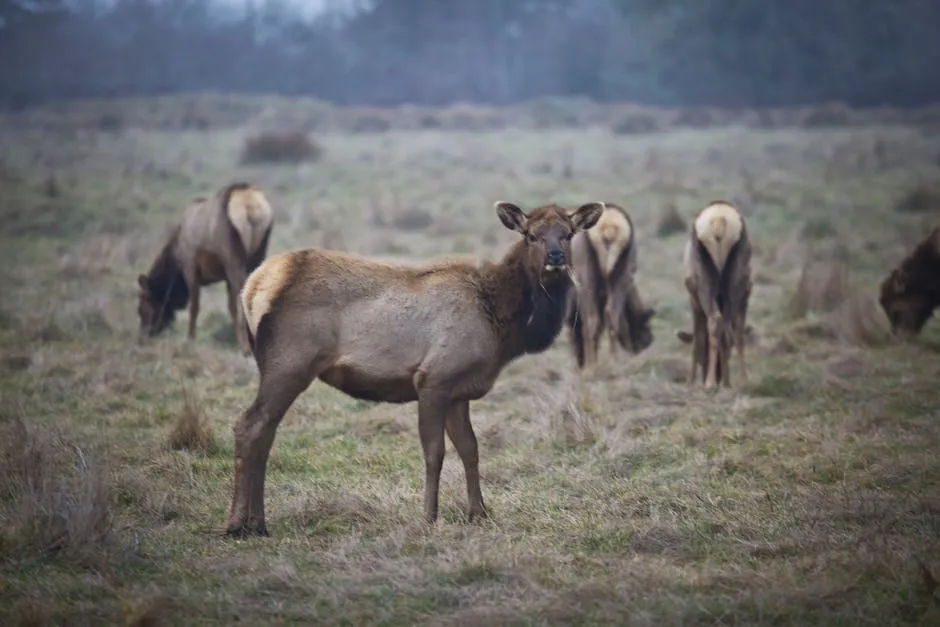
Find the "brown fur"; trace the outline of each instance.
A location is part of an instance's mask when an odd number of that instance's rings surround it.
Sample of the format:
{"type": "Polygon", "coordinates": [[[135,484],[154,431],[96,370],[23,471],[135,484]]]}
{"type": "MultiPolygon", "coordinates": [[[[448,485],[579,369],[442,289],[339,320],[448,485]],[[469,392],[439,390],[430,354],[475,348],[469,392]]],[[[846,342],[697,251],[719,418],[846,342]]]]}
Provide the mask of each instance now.
{"type": "Polygon", "coordinates": [[[879,301],[890,322],[893,333],[904,336],[916,336],[932,315],[934,310],[940,303],[940,226],[936,226],[931,232],[881,283],[879,301]]]}
{"type": "Polygon", "coordinates": [[[685,285],[689,294],[693,319],[692,356],[689,384],[694,384],[697,367],[701,367],[705,388],[711,388],[721,384],[730,387],[729,357],[732,346],[737,348],[742,382],[746,383],[745,345],[746,317],[752,285],[750,268],[751,246],[745,219],[736,207],[724,201],[715,201],[706,206],[693,222],[685,252],[685,285]]]}
{"type": "Polygon", "coordinates": [[[587,232],[576,235],[572,241],[572,263],[577,282],[569,297],[569,311],[567,319],[570,341],[580,368],[595,366],[600,339],[605,329],[609,334],[611,352],[615,351],[617,344],[630,353],[639,354],[654,341],[649,322],[655,311],[644,306],[635,284],[635,275],[637,268],[637,251],[635,231],[630,215],[620,206],[606,202],[606,209],[598,223],[587,232]]]}
{"type": "Polygon", "coordinates": [[[577,230],[591,227],[603,212],[603,203],[588,203],[572,214],[554,205],[533,209],[527,214],[513,204],[500,202],[495,205],[502,224],[523,235],[499,263],[472,264],[464,261],[441,261],[421,267],[385,263],[337,251],[307,249],[272,256],[249,276],[240,298],[261,378],[255,401],[235,426],[235,469],[234,492],[227,528],[230,535],[266,534],[263,497],[266,464],[278,424],[299,394],[317,378],[355,398],[392,403],[417,402],[419,435],[426,463],[424,514],[429,523],[437,519],[439,477],[443,460],[445,430],[464,464],[471,520],[487,516],[479,485],[477,442],[470,421],[469,402],[487,394],[505,365],[523,354],[542,352],[552,344],[562,327],[570,281],[570,239],[577,230]]]}
{"type": "Polygon", "coordinates": [[[248,183],[236,182],[222,189],[212,198],[198,197],[190,203],[147,274],[138,276],[139,294],[140,339],[158,335],[173,322],[176,312],[189,304],[189,338],[194,340],[199,308],[199,288],[225,280],[227,285],[229,309],[240,348],[247,354],[250,350],[237,303],[237,296],[248,274],[264,260],[273,223],[271,208],[261,192],[248,183]]]}

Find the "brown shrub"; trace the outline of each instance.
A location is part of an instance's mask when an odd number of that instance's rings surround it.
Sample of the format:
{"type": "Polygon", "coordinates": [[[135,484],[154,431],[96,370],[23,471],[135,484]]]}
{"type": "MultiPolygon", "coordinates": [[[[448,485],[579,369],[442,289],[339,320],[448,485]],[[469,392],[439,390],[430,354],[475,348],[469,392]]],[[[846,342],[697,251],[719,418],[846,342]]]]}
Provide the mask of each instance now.
{"type": "Polygon", "coordinates": [[[922,213],[940,210],[940,190],[935,186],[918,185],[897,202],[894,208],[896,212],[905,213],[922,213]]]}
{"type": "Polygon", "coordinates": [[[672,121],[673,125],[680,127],[686,127],[700,129],[716,126],[719,120],[716,113],[706,108],[692,107],[680,109],[672,121]]]}
{"type": "Polygon", "coordinates": [[[664,238],[674,234],[687,232],[688,227],[686,222],[679,212],[674,203],[670,202],[662,207],[658,221],[656,233],[660,238],[664,238]]]}
{"type": "Polygon", "coordinates": [[[246,139],[241,156],[242,163],[247,164],[270,163],[298,163],[306,161],[317,161],[322,155],[322,148],[305,133],[298,131],[265,131],[246,139]]]}
{"type": "Polygon", "coordinates": [[[807,260],[803,266],[800,278],[795,292],[791,298],[787,308],[792,317],[799,318],[804,316],[811,311],[828,313],[840,307],[850,294],[850,279],[848,265],[843,260],[829,260],[825,261],[807,260]]]}
{"type": "Polygon", "coordinates": [[[86,566],[99,566],[114,543],[110,497],[111,486],[108,472],[79,447],[51,431],[27,428],[22,419],[0,421],[0,549],[7,554],[18,552],[45,555],[56,554],[73,559],[86,566]]]}
{"type": "Polygon", "coordinates": [[[377,133],[389,131],[393,126],[392,120],[388,116],[378,112],[372,113],[367,112],[352,116],[346,125],[348,131],[354,133],[377,133]]]}
{"type": "Polygon", "coordinates": [[[174,426],[167,439],[167,447],[173,450],[183,450],[198,451],[209,454],[216,452],[218,448],[215,437],[198,401],[192,393],[185,389],[183,393],[184,398],[183,405],[174,426]]]}
{"type": "Polygon", "coordinates": [[[828,103],[817,107],[813,108],[806,113],[802,120],[802,125],[806,128],[817,128],[845,126],[852,123],[852,112],[844,103],[828,103]]]}
{"type": "Polygon", "coordinates": [[[806,220],[801,230],[802,237],[806,239],[817,240],[834,236],[837,232],[833,223],[828,219],[824,217],[814,217],[806,220]]]}
{"type": "Polygon", "coordinates": [[[395,228],[405,231],[422,231],[430,227],[433,222],[433,218],[430,213],[425,210],[417,208],[403,210],[393,218],[392,223],[395,228]]]}
{"type": "Polygon", "coordinates": [[[94,124],[98,130],[108,133],[118,134],[124,131],[126,124],[125,118],[121,114],[114,112],[107,112],[100,115],[97,119],[94,124]]]}
{"type": "Polygon", "coordinates": [[[613,125],[611,129],[614,134],[622,135],[650,133],[660,130],[660,125],[656,117],[650,114],[638,113],[624,115],[618,122],[613,125]]]}

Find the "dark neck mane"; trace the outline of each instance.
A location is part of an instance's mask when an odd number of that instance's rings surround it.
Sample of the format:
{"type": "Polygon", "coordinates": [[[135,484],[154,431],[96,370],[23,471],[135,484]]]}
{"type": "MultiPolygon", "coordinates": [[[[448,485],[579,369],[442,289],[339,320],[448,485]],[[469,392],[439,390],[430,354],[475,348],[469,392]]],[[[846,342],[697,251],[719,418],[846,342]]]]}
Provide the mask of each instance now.
{"type": "Polygon", "coordinates": [[[165,245],[151,267],[147,276],[151,302],[158,309],[158,315],[172,319],[175,311],[185,307],[189,298],[188,289],[180,267],[173,252],[179,232],[177,229],[165,245]]]}
{"type": "Polygon", "coordinates": [[[483,302],[498,334],[501,346],[501,363],[504,364],[526,353],[540,353],[549,348],[562,330],[568,293],[572,285],[568,276],[560,277],[548,283],[539,283],[538,279],[529,275],[524,262],[525,244],[518,241],[498,264],[490,264],[483,269],[483,281],[482,292],[483,302]]]}

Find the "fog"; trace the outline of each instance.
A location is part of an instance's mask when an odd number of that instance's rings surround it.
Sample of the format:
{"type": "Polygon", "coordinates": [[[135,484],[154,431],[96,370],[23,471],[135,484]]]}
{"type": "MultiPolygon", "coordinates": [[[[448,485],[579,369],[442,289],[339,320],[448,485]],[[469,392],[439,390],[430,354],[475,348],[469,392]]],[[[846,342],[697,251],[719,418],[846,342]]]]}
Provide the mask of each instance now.
{"type": "Polygon", "coordinates": [[[741,0],[329,0],[302,2],[298,0],[0,0],[0,107],[15,108],[67,98],[99,98],[207,91],[315,96],[339,104],[384,105],[468,102],[501,104],[554,96],[584,97],[599,101],[632,101],[647,105],[778,106],[840,100],[855,106],[926,104],[940,97],[940,40],[934,35],[940,20],[940,4],[932,0],[865,1],[845,3],[793,0],[761,3],[741,0]]]}

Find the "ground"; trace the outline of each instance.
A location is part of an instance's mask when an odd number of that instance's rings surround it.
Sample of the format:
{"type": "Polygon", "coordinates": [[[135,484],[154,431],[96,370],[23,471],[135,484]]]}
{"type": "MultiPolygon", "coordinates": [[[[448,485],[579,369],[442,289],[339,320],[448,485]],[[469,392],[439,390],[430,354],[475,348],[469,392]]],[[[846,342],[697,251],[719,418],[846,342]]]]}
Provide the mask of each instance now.
{"type": "Polygon", "coordinates": [[[736,126],[622,135],[601,127],[483,130],[315,131],[321,158],[299,164],[241,165],[245,126],[182,131],[105,127],[79,130],[1,123],[0,414],[0,615],[2,624],[410,624],[851,625],[936,624],[940,617],[940,361],[940,323],[931,322],[915,342],[894,341],[875,302],[878,283],[925,234],[937,215],[930,203],[902,203],[914,191],[927,198],[939,172],[940,135],[914,126],[755,129],[736,126]],[[480,443],[482,486],[492,519],[480,526],[466,523],[463,469],[449,442],[442,481],[441,519],[434,529],[422,524],[423,466],[413,405],[364,404],[315,382],[295,403],[279,430],[269,464],[266,499],[270,538],[236,541],[222,538],[233,483],[232,425],[254,397],[258,371],[235,348],[222,285],[205,290],[197,341],[186,342],[186,312],[167,335],[144,345],[136,344],[136,275],[146,270],[186,200],[237,179],[248,179],[265,190],[278,216],[269,252],[320,244],[391,258],[425,259],[458,253],[495,260],[517,236],[500,226],[492,204],[500,198],[528,207],[605,200],[627,207],[637,225],[640,294],[656,308],[653,345],[640,355],[607,355],[595,377],[580,383],[564,333],[548,352],[511,363],[488,396],[470,406],[480,443]],[[716,197],[741,203],[755,246],[748,384],[712,393],[685,385],[690,350],[674,334],[692,328],[680,268],[686,232],[659,228],[672,206],[685,219],[716,197]]]}

